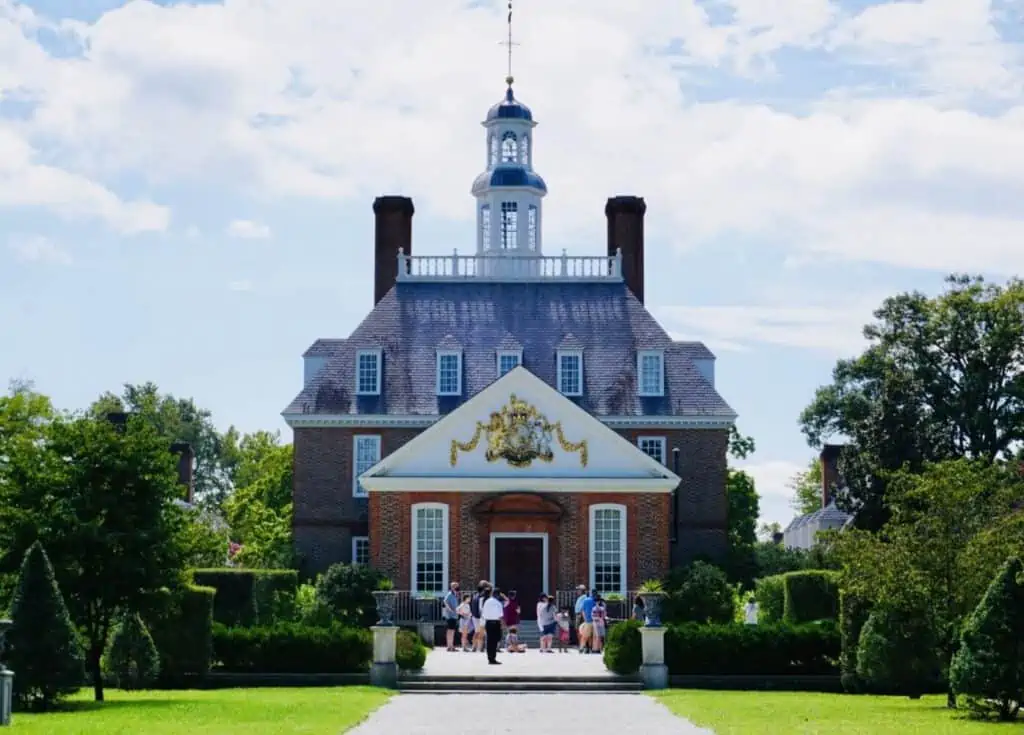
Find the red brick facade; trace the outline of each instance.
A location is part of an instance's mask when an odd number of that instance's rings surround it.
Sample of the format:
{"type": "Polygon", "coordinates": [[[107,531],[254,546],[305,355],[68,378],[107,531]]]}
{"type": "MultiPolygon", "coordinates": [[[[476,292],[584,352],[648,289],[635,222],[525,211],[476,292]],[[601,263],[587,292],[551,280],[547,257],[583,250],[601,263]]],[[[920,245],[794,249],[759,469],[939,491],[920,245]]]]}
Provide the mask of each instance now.
{"type": "Polygon", "coordinates": [[[634,445],[640,435],[666,437],[666,464],[673,469],[673,449],[679,447],[678,473],[682,479],[677,500],[676,543],[671,543],[672,495],[663,494],[553,493],[540,496],[520,493],[501,496],[473,493],[373,493],[370,499],[353,498],[353,437],[358,434],[380,434],[382,457],[391,453],[422,431],[418,429],[358,429],[319,427],[294,430],[294,532],[296,548],[305,570],[316,573],[333,563],[351,561],[351,537],[369,535],[371,562],[393,577],[397,588],[409,589],[410,575],[411,508],[414,503],[435,502],[449,505],[449,575],[467,585],[490,575],[490,532],[547,532],[549,541],[550,584],[562,588],[589,581],[589,507],[596,503],[616,503],[627,507],[627,584],[632,589],[648,578],[661,576],[669,568],[701,554],[719,559],[726,550],[727,502],[725,492],[728,431],[703,429],[618,431],[634,445]]]}

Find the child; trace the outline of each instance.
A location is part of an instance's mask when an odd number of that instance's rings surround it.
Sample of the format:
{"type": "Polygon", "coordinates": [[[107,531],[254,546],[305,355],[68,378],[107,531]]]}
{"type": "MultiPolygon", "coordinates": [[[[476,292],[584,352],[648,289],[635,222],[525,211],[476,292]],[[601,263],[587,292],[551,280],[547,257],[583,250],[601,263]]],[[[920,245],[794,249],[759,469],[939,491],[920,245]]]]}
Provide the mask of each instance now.
{"type": "Polygon", "coordinates": [[[593,624],[592,643],[592,649],[595,654],[601,651],[607,628],[607,612],[604,600],[598,595],[592,615],[593,624]]]}
{"type": "Polygon", "coordinates": [[[557,634],[559,652],[563,653],[567,652],[570,639],[570,622],[571,620],[568,608],[563,608],[556,616],[556,620],[558,627],[558,636],[557,634]]]}
{"type": "Polygon", "coordinates": [[[462,648],[464,652],[469,652],[469,640],[472,633],[472,620],[470,604],[471,599],[471,595],[464,594],[460,605],[456,609],[459,621],[459,628],[461,635],[462,648]]]}

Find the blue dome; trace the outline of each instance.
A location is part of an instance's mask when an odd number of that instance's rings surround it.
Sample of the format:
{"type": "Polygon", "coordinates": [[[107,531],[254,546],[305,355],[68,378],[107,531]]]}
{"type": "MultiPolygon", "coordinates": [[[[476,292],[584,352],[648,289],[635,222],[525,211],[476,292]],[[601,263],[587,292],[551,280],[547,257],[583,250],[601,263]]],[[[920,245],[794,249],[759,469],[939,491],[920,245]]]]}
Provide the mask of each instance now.
{"type": "Polygon", "coordinates": [[[487,187],[531,187],[547,194],[546,184],[541,176],[529,170],[521,164],[506,163],[497,165],[492,169],[481,174],[475,179],[472,188],[473,194],[487,187]]]}
{"type": "Polygon", "coordinates": [[[490,108],[487,113],[486,120],[488,122],[499,119],[515,119],[532,121],[533,119],[531,110],[525,105],[515,99],[513,93],[511,86],[509,86],[504,99],[490,108]]]}

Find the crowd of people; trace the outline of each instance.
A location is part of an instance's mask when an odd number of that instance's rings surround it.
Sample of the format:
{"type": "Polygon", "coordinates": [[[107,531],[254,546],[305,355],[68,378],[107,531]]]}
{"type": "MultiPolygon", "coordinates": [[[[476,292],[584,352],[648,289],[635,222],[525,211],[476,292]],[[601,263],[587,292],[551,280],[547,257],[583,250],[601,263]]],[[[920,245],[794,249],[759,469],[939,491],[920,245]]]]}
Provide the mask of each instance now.
{"type": "MultiPolygon", "coordinates": [[[[452,582],[449,591],[443,599],[442,613],[446,624],[447,651],[486,652],[489,664],[499,664],[497,654],[500,649],[514,654],[526,652],[526,645],[519,640],[523,621],[521,603],[514,589],[506,594],[485,580],[481,580],[474,593],[462,593],[458,582],[452,582]]],[[[598,592],[579,585],[574,607],[559,606],[554,595],[543,593],[536,604],[536,622],[539,632],[539,653],[569,652],[574,631],[579,654],[601,653],[608,630],[608,612],[606,602],[598,592]]],[[[638,597],[632,614],[636,618],[643,618],[643,601],[638,597]]]]}

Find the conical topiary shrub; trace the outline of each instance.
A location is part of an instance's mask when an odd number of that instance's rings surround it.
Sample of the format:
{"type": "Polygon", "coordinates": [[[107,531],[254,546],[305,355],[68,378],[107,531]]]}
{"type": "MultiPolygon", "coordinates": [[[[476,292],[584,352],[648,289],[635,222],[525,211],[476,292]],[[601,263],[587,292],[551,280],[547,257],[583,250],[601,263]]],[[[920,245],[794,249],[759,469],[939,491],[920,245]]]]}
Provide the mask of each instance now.
{"type": "Polygon", "coordinates": [[[113,676],[117,687],[127,690],[147,689],[155,683],[159,675],[160,667],[159,653],[148,630],[138,614],[125,615],[114,630],[104,662],[104,669],[113,676]]]}
{"type": "Polygon", "coordinates": [[[916,698],[937,687],[941,680],[941,667],[938,655],[937,638],[923,615],[915,611],[906,611],[881,607],[872,612],[861,631],[857,654],[857,674],[872,690],[893,694],[901,694],[916,698]]]}
{"type": "Polygon", "coordinates": [[[980,714],[994,714],[1001,720],[1014,720],[1024,698],[1024,564],[1019,558],[1011,558],[1002,567],[990,585],[977,607],[965,622],[961,637],[961,644],[953,659],[950,669],[950,684],[955,693],[967,696],[970,707],[980,714]]]}
{"type": "Polygon", "coordinates": [[[14,693],[17,705],[36,710],[50,709],[60,698],[78,690],[84,681],[84,657],[79,639],[56,581],[53,568],[41,544],[37,541],[26,552],[11,607],[12,626],[7,635],[8,648],[7,661],[14,674],[14,693]]]}

